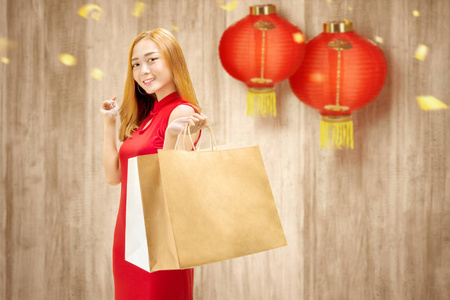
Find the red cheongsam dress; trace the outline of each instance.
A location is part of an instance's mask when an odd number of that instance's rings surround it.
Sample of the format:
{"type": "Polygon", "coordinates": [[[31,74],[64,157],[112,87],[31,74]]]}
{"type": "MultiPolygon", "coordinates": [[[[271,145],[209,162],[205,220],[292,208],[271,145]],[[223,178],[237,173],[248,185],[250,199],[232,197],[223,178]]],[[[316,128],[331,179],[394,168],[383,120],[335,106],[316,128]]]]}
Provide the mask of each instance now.
{"type": "Polygon", "coordinates": [[[180,97],[179,93],[175,92],[155,103],[154,109],[142,124],[140,128],[133,131],[131,138],[127,138],[120,148],[119,153],[121,172],[121,197],[114,235],[113,256],[113,269],[116,300],[193,300],[193,269],[159,271],[150,273],[126,261],[125,260],[125,231],[127,179],[128,159],[137,156],[157,153],[157,149],[163,149],[165,133],[171,112],[179,105],[188,105],[194,108],[190,103],[180,97]],[[143,129],[150,119],[152,120],[149,126],[143,129]]]}

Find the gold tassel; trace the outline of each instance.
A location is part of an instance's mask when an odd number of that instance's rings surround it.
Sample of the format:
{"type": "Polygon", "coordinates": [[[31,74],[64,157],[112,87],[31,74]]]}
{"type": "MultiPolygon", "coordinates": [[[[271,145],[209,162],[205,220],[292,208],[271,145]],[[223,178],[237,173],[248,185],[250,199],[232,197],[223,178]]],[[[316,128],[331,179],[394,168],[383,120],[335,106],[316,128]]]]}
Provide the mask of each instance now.
{"type": "Polygon", "coordinates": [[[320,125],[320,148],[336,149],[341,150],[345,148],[354,148],[353,133],[353,124],[351,116],[341,116],[333,117],[327,116],[323,116],[320,125]],[[331,140],[329,139],[331,134],[331,140]]]}
{"type": "Polygon", "coordinates": [[[276,96],[274,88],[249,88],[247,95],[247,116],[265,117],[268,115],[276,116],[276,96]]]}

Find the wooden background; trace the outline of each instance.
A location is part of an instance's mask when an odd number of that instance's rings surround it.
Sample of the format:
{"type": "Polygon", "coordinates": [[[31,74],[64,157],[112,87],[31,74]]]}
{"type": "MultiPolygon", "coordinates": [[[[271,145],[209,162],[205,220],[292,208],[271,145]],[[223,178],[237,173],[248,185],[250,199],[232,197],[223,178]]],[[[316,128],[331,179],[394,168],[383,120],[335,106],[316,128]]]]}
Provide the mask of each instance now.
{"type": "Polygon", "coordinates": [[[159,27],[172,28],[184,51],[199,100],[211,122],[220,144],[260,144],[289,246],[260,254],[195,268],[195,299],[213,300],[378,299],[450,299],[450,123],[449,110],[425,112],[418,108],[415,95],[432,95],[450,105],[450,0],[377,0],[371,1],[283,0],[273,1],[280,15],[299,27],[309,40],[320,33],[324,22],[346,19],[353,20],[357,34],[372,38],[380,35],[389,70],[387,81],[381,93],[374,102],[354,114],[355,150],[341,151],[319,149],[319,114],[298,101],[286,80],[276,86],[279,116],[275,118],[258,119],[246,117],[246,86],[225,73],[218,57],[218,44],[225,28],[248,15],[248,7],[264,1],[239,1],[237,8],[231,11],[220,9],[219,0],[185,1],[142,0],[147,4],[140,18],[133,16],[134,1],[92,0],[104,10],[99,21],[81,18],[76,11],[86,2],[79,0],[0,0],[0,35],[3,39],[1,56],[9,58],[9,64],[0,63],[1,113],[0,299],[113,299],[111,252],[114,226],[119,202],[120,186],[108,186],[104,178],[102,163],[102,118],[98,109],[103,99],[122,96],[129,45],[139,32],[159,27]],[[431,48],[425,62],[413,59],[417,44],[426,44],[431,48]],[[77,57],[77,65],[70,67],[58,62],[59,53],[69,53],[77,57]],[[103,80],[96,80],[89,75],[93,67],[104,71],[103,80]],[[414,17],[411,12],[417,9],[422,16],[414,17]],[[6,48],[5,37],[13,42],[6,48]]]}

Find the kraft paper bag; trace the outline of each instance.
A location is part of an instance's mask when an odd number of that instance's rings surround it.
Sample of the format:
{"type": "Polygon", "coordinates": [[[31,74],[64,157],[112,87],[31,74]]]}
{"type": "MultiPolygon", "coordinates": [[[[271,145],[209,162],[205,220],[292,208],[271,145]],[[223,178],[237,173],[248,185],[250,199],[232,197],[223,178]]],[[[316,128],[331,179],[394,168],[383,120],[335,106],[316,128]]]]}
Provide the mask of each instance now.
{"type": "Polygon", "coordinates": [[[130,183],[130,172],[135,175],[133,185],[129,185],[129,193],[134,199],[127,198],[126,259],[144,269],[150,271],[188,268],[230,259],[281,247],[287,244],[264,166],[259,147],[251,147],[227,150],[194,151],[158,150],[158,154],[141,156],[129,160],[128,175],[128,183],[130,183]],[[128,215],[128,205],[138,207],[128,215]],[[133,228],[128,225],[140,228],[132,233],[133,228]]]}

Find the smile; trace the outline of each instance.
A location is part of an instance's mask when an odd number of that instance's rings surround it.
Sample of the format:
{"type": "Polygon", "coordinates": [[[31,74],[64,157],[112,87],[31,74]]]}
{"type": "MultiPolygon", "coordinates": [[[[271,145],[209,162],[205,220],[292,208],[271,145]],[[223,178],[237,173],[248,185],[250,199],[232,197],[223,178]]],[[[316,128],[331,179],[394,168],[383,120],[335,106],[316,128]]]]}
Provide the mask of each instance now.
{"type": "Polygon", "coordinates": [[[146,85],[149,85],[153,80],[154,82],[154,78],[150,78],[152,79],[147,79],[142,82],[146,85]]]}

